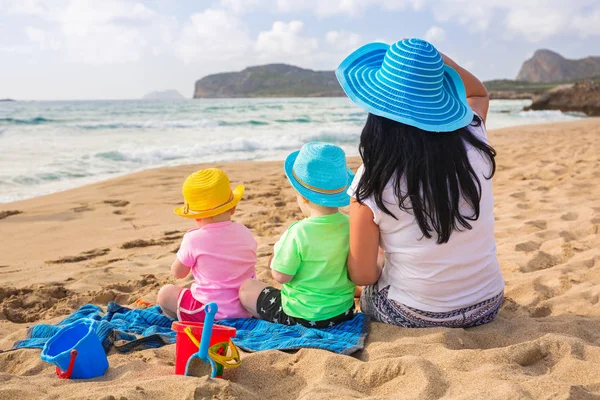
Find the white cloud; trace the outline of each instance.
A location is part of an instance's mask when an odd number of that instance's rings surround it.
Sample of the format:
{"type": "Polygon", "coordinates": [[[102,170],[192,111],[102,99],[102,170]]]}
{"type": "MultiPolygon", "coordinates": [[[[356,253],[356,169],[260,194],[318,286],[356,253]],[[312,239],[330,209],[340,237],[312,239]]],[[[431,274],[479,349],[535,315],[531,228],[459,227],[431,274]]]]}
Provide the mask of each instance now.
{"type": "Polygon", "coordinates": [[[437,26],[431,26],[425,33],[423,37],[423,39],[432,43],[435,45],[442,42],[446,39],[446,32],[444,29],[437,26]]]}
{"type": "Polygon", "coordinates": [[[38,15],[46,11],[46,5],[43,0],[0,0],[0,12],[9,15],[38,15]]]}
{"type": "Polygon", "coordinates": [[[67,60],[74,62],[82,62],[88,64],[112,64],[125,63],[139,60],[150,40],[153,30],[152,25],[158,17],[154,12],[141,3],[112,0],[98,2],[91,0],[72,0],[67,7],[59,12],[57,19],[61,27],[67,50],[67,60]]]}
{"type": "Polygon", "coordinates": [[[290,62],[296,62],[302,60],[306,62],[306,57],[315,53],[319,46],[317,38],[305,37],[301,35],[304,25],[302,21],[295,20],[288,23],[280,21],[276,21],[273,25],[271,30],[260,32],[256,41],[255,48],[260,58],[264,60],[279,62],[286,60],[290,62]]]}
{"type": "Polygon", "coordinates": [[[229,9],[236,13],[242,13],[257,9],[264,5],[264,0],[220,0],[220,4],[225,8],[229,9]]]}
{"type": "Polygon", "coordinates": [[[368,6],[368,0],[329,0],[327,1],[317,1],[315,11],[316,9],[316,14],[323,17],[333,15],[340,14],[344,14],[352,16],[356,16],[365,10],[368,6]]]}
{"type": "Polygon", "coordinates": [[[201,62],[211,62],[217,60],[225,60],[235,58],[243,58],[244,53],[252,46],[251,40],[241,20],[223,10],[217,9],[208,9],[203,12],[194,14],[190,17],[190,21],[184,25],[180,36],[175,43],[176,54],[186,63],[201,62]]]}
{"type": "Polygon", "coordinates": [[[572,24],[578,32],[581,37],[596,36],[600,36],[600,9],[592,13],[587,14],[583,15],[579,15],[573,18],[572,24]]]}
{"type": "Polygon", "coordinates": [[[305,0],[301,1],[295,0],[276,0],[276,9],[281,12],[311,11],[319,17],[327,17],[337,15],[345,15],[353,17],[358,17],[367,9],[371,7],[381,7],[388,10],[402,10],[408,7],[418,10],[422,8],[426,0],[325,0],[305,0]]]}
{"type": "Polygon", "coordinates": [[[61,43],[57,40],[51,37],[51,35],[46,31],[42,29],[36,28],[28,25],[25,29],[25,33],[30,43],[37,45],[41,50],[57,50],[61,48],[61,43]]]}
{"type": "Polygon", "coordinates": [[[268,10],[282,13],[311,12],[319,17],[328,17],[339,15],[357,17],[371,8],[394,11],[399,11],[409,9],[431,13],[436,21],[460,24],[466,26],[469,31],[474,32],[485,31],[493,27],[496,32],[505,32],[511,35],[520,35],[530,42],[534,42],[552,37],[560,34],[571,33],[584,37],[600,34],[600,10],[598,10],[598,0],[446,0],[302,0],[277,0],[273,1],[259,0],[220,0],[234,10],[268,10]]]}
{"type": "Polygon", "coordinates": [[[337,50],[347,51],[356,49],[360,46],[361,42],[361,36],[355,33],[343,31],[328,31],[325,36],[326,41],[337,50]]]}
{"type": "Polygon", "coordinates": [[[44,30],[29,26],[28,25],[25,29],[25,31],[26,35],[30,41],[38,43],[43,43],[46,39],[46,33],[44,30]]]}
{"type": "Polygon", "coordinates": [[[5,0],[0,4],[0,13],[30,15],[42,22],[48,29],[42,29],[32,24],[24,29],[29,42],[38,46],[43,50],[59,50],[63,60],[71,62],[96,65],[125,63],[139,60],[150,44],[162,41],[161,30],[172,18],[159,15],[138,1],[107,0],[100,1],[90,0],[27,0],[23,1],[5,0]]]}
{"type": "Polygon", "coordinates": [[[471,31],[482,31],[487,30],[493,25],[495,30],[506,29],[506,33],[513,36],[518,34],[530,42],[537,42],[561,34],[574,34],[584,37],[595,35],[600,35],[600,11],[597,10],[598,4],[597,0],[493,0],[482,1],[462,0],[443,0],[436,2],[432,0],[425,0],[430,4],[434,17],[439,21],[457,22],[468,27],[471,31]],[[592,14],[589,10],[596,10],[592,14]]]}

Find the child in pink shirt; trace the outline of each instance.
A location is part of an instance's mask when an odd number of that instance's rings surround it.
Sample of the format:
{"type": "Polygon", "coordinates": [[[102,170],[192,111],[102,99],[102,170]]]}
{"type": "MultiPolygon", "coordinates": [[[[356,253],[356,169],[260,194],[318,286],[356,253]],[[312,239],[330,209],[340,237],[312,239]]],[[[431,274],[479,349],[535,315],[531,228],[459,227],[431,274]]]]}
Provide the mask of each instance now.
{"type": "Polygon", "coordinates": [[[195,220],[198,227],[187,232],[184,236],[171,270],[175,278],[184,278],[191,272],[194,277],[194,282],[189,289],[170,284],[161,288],[158,294],[157,302],[166,314],[181,321],[202,322],[204,318],[204,304],[212,301],[217,303],[219,309],[215,319],[238,318],[251,317],[239,300],[238,293],[240,286],[245,280],[256,277],[255,271],[257,243],[248,228],[230,220],[244,192],[244,186],[238,186],[232,192],[227,174],[218,169],[205,169],[190,175],[184,183],[182,192],[185,200],[185,206],[174,209],[177,215],[195,220]]]}

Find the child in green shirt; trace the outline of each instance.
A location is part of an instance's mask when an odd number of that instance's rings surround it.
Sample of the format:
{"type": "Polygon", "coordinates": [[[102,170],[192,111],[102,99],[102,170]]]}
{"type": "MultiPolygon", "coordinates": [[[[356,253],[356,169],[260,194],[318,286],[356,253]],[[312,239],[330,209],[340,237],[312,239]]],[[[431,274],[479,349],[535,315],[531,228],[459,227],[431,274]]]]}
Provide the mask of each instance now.
{"type": "Polygon", "coordinates": [[[298,203],[303,213],[307,218],[290,226],[275,245],[270,265],[274,279],[283,285],[281,291],[253,278],[245,281],[240,288],[239,297],[245,308],[256,317],[277,323],[292,325],[300,324],[308,327],[325,328],[352,318],[354,314],[354,298],[355,286],[349,279],[346,265],[349,247],[349,218],[339,212],[339,207],[349,205],[349,197],[346,192],[354,176],[347,166],[344,151],[336,145],[315,142],[304,145],[302,149],[289,155],[285,163],[285,173],[296,191],[298,203]]]}

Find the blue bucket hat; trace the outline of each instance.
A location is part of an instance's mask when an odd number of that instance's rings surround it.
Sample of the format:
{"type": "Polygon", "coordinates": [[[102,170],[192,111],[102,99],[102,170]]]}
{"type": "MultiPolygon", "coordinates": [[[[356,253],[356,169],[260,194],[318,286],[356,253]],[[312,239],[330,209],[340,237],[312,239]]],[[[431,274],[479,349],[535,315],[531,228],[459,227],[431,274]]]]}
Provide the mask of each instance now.
{"type": "Polygon", "coordinates": [[[354,177],[352,171],[347,167],[345,153],[340,147],[331,144],[318,142],[312,142],[304,145],[301,149],[290,154],[285,161],[284,167],[286,175],[291,184],[298,193],[311,202],[318,205],[328,207],[341,207],[349,205],[350,197],[346,192],[354,177]]]}
{"type": "Polygon", "coordinates": [[[473,112],[467,102],[465,88],[459,74],[452,68],[444,64],[442,57],[435,47],[428,42],[420,39],[405,39],[394,44],[376,43],[368,44],[356,50],[345,59],[336,70],[336,76],[342,88],[353,102],[370,113],[431,132],[448,132],[462,128],[470,124],[473,118],[473,112]]]}

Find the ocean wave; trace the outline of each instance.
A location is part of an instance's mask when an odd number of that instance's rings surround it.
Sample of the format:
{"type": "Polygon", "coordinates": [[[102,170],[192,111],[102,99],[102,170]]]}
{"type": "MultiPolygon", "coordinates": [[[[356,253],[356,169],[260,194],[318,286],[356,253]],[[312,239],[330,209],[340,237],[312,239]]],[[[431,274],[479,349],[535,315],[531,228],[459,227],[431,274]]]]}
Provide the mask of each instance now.
{"type": "Polygon", "coordinates": [[[211,120],[203,119],[199,120],[167,121],[152,120],[148,121],[141,121],[99,122],[81,123],[72,125],[73,127],[86,130],[107,130],[130,129],[175,129],[198,128],[215,127],[219,125],[219,122],[211,120]]]}
{"type": "Polygon", "coordinates": [[[335,132],[322,132],[312,135],[308,135],[303,138],[303,142],[324,142],[336,144],[358,143],[360,136],[359,132],[355,133],[335,132]]]}
{"type": "Polygon", "coordinates": [[[275,122],[282,123],[299,123],[303,124],[306,123],[310,123],[312,122],[310,118],[308,117],[298,117],[300,118],[286,119],[276,119],[275,122]]]}
{"type": "Polygon", "coordinates": [[[252,154],[258,152],[268,153],[275,151],[299,149],[304,143],[315,141],[328,142],[338,144],[343,144],[357,142],[360,135],[356,133],[352,134],[340,132],[322,132],[296,137],[278,137],[240,138],[225,142],[206,144],[196,144],[192,146],[176,146],[152,147],[137,149],[118,150],[96,153],[94,157],[106,160],[120,162],[128,162],[154,165],[175,160],[189,159],[190,162],[201,162],[203,157],[219,154],[226,158],[233,153],[248,153],[240,159],[253,159],[252,154]]]}
{"type": "Polygon", "coordinates": [[[0,183],[7,183],[25,186],[33,186],[45,183],[76,179],[93,176],[95,175],[92,171],[84,172],[72,172],[64,170],[57,170],[53,172],[36,173],[28,176],[26,175],[22,175],[16,176],[6,182],[1,180],[0,183]]]}
{"type": "Polygon", "coordinates": [[[7,117],[5,118],[0,118],[0,123],[4,124],[23,125],[38,125],[46,123],[57,122],[54,120],[42,117],[37,117],[28,119],[24,119],[7,117]]]}
{"type": "Polygon", "coordinates": [[[265,121],[253,120],[250,120],[246,121],[241,121],[235,122],[225,121],[221,121],[217,124],[220,126],[262,126],[269,125],[269,123],[265,121]]]}
{"type": "Polygon", "coordinates": [[[529,110],[525,111],[521,111],[515,114],[520,117],[524,118],[547,119],[551,121],[553,120],[578,119],[586,116],[585,114],[579,113],[574,113],[570,112],[566,113],[558,110],[529,110]]]}

